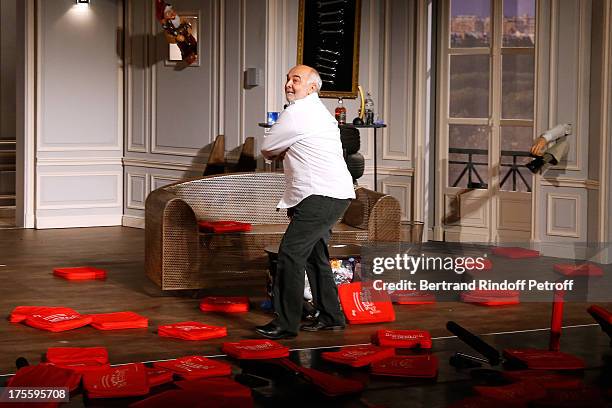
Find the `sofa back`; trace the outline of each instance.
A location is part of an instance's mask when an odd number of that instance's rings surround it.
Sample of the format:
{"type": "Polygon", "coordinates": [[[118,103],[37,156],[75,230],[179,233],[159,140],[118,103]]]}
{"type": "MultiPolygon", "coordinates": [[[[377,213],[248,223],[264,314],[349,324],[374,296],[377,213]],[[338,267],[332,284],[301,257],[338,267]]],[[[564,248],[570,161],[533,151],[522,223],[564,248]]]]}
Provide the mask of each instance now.
{"type": "Polygon", "coordinates": [[[187,202],[194,211],[197,219],[202,220],[232,220],[246,222],[253,224],[287,224],[289,221],[284,210],[276,211],[276,206],[282,197],[285,187],[285,181],[283,173],[262,172],[258,173],[238,173],[217,175],[194,180],[176,183],[163,188],[187,202]]]}

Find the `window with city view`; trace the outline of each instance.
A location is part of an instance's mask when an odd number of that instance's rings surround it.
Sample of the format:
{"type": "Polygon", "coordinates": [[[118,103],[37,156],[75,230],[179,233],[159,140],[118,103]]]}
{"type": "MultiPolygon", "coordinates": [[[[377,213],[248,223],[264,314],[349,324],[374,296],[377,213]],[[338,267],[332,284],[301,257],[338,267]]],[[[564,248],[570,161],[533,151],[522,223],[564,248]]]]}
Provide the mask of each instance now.
{"type": "Polygon", "coordinates": [[[466,188],[489,188],[491,169],[499,166],[499,178],[494,181],[501,190],[531,192],[532,176],[524,166],[529,161],[528,152],[533,138],[535,67],[535,45],[536,37],[535,0],[449,0],[448,71],[449,84],[447,130],[449,151],[448,186],[466,188]],[[489,155],[490,145],[500,146],[499,151],[489,155]]]}

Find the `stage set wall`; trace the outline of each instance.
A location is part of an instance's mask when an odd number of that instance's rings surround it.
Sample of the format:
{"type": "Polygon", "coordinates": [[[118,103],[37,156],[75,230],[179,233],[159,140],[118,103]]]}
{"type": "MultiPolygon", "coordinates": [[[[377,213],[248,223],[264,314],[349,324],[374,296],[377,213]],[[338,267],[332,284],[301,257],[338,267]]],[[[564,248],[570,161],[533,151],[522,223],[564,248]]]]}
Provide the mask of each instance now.
{"type": "MultiPolygon", "coordinates": [[[[255,138],[258,156],[264,133],[258,123],[263,122],[267,111],[281,111],[285,102],[283,90],[286,73],[296,63],[299,0],[177,0],[172,3],[179,12],[198,13],[200,18],[199,47],[199,64],[179,70],[165,61],[167,45],[153,16],[152,0],[135,0],[126,3],[126,66],[125,189],[124,226],[143,226],[144,201],[151,190],[187,177],[195,177],[202,173],[212,144],[218,135],[225,135],[226,157],[231,161],[236,160],[244,140],[251,136],[255,138]],[[259,71],[259,85],[247,88],[244,83],[244,73],[250,67],[259,71]]],[[[361,7],[361,22],[359,60],[359,84],[372,94],[377,112],[388,125],[387,129],[378,132],[378,189],[396,197],[401,203],[405,220],[411,218],[412,193],[415,79],[416,2],[363,0],[361,7]]],[[[372,130],[361,130],[362,152],[366,159],[365,173],[358,183],[373,189],[373,160],[374,138],[372,130]]],[[[358,100],[345,99],[349,121],[357,115],[358,100]]],[[[333,112],[338,99],[324,99],[325,105],[333,112]]]]}
{"type": "Polygon", "coordinates": [[[610,40],[611,24],[610,15],[612,3],[601,0],[586,1],[552,0],[538,3],[538,24],[545,29],[539,31],[538,68],[538,81],[536,87],[536,127],[538,134],[559,123],[572,123],[573,133],[568,138],[570,149],[565,162],[534,179],[532,241],[545,255],[565,257],[590,258],[603,262],[610,262],[610,214],[609,198],[611,186],[609,174],[610,152],[610,96],[611,82],[610,59],[611,45],[610,40]]]}

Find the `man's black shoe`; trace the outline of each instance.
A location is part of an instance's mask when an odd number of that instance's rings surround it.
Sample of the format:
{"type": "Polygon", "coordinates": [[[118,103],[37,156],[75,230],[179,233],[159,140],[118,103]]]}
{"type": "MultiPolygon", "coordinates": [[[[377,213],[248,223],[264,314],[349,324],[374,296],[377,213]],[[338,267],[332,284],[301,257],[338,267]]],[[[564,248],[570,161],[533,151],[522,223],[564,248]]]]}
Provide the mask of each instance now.
{"type": "Polygon", "coordinates": [[[320,321],[315,322],[310,324],[305,324],[300,327],[301,330],[306,331],[314,332],[323,330],[327,330],[340,331],[345,329],[345,324],[326,324],[320,321]]]}
{"type": "Polygon", "coordinates": [[[298,334],[291,332],[287,331],[278,326],[274,323],[271,322],[263,326],[256,326],[255,332],[267,338],[275,340],[288,338],[295,338],[298,334]]]}

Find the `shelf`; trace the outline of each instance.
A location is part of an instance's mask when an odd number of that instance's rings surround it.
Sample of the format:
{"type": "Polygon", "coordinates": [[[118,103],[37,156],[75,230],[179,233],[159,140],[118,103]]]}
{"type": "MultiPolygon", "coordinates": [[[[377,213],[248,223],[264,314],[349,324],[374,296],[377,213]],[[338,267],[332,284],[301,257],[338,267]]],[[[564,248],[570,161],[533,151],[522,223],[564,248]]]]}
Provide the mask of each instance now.
{"type": "Polygon", "coordinates": [[[0,138],[0,145],[16,145],[16,140],[1,140],[0,138]]]}
{"type": "Polygon", "coordinates": [[[16,195],[14,194],[0,194],[0,200],[5,200],[16,199],[16,195]]]}

